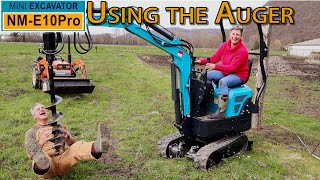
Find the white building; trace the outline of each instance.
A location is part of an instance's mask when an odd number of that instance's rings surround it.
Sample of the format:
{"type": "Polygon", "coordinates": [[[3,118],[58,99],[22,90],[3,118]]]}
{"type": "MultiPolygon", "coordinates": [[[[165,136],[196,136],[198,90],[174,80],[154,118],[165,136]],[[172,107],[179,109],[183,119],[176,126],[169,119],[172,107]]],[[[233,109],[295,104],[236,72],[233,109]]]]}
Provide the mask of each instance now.
{"type": "Polygon", "coordinates": [[[3,40],[7,39],[6,38],[6,36],[2,35],[0,35],[0,41],[3,40]]]}
{"type": "Polygon", "coordinates": [[[288,45],[287,50],[289,55],[300,56],[308,56],[313,51],[320,52],[320,38],[316,39],[311,40],[288,45]]]}

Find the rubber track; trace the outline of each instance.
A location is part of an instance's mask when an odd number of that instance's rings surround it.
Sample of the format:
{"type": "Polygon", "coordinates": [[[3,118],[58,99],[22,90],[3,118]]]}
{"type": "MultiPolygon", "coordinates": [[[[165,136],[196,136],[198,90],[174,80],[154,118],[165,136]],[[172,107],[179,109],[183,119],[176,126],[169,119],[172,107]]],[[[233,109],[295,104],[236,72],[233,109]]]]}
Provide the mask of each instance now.
{"type": "Polygon", "coordinates": [[[167,150],[168,146],[171,142],[180,138],[184,136],[182,135],[178,132],[176,133],[174,133],[167,136],[162,137],[158,142],[157,145],[157,151],[160,156],[164,158],[168,158],[167,154],[167,150]]]}
{"type": "MultiPolygon", "coordinates": [[[[228,145],[245,136],[244,134],[239,134],[239,135],[228,137],[222,139],[211,143],[206,145],[199,149],[195,156],[194,160],[195,164],[195,167],[199,169],[207,170],[207,162],[209,158],[212,153],[221,149],[228,146],[228,145]]],[[[242,149],[241,151],[235,154],[236,155],[242,154],[244,152],[242,149]]]]}

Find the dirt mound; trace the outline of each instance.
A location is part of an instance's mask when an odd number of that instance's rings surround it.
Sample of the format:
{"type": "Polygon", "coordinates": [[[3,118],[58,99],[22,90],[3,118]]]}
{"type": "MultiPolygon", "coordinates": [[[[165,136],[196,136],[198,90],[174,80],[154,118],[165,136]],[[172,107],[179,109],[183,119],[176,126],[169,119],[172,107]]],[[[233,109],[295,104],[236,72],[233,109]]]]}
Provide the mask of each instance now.
{"type": "Polygon", "coordinates": [[[168,55],[141,55],[137,57],[139,58],[139,59],[147,63],[153,65],[151,64],[158,65],[169,65],[171,62],[171,57],[168,55]]]}
{"type": "MultiPolygon", "coordinates": [[[[316,80],[320,75],[320,64],[312,64],[306,61],[302,58],[295,58],[285,57],[275,56],[271,56],[269,59],[269,75],[285,75],[296,76],[300,76],[305,79],[316,80]]],[[[253,72],[257,70],[256,69],[258,65],[258,61],[254,61],[253,72]]]]}
{"type": "Polygon", "coordinates": [[[320,64],[313,64],[309,63],[302,58],[278,57],[280,56],[271,56],[269,59],[270,65],[270,69],[271,73],[288,75],[303,76],[310,76],[316,78],[320,76],[320,64]]]}

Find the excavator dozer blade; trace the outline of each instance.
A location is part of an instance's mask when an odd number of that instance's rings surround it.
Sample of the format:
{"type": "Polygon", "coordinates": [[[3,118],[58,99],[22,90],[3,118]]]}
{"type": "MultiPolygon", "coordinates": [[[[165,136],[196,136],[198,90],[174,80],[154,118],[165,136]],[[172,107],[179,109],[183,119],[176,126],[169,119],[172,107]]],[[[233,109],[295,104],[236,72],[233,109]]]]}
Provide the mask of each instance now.
{"type": "Polygon", "coordinates": [[[89,79],[54,79],[55,93],[60,94],[75,94],[88,93],[92,93],[95,87],[91,82],[89,79]]]}

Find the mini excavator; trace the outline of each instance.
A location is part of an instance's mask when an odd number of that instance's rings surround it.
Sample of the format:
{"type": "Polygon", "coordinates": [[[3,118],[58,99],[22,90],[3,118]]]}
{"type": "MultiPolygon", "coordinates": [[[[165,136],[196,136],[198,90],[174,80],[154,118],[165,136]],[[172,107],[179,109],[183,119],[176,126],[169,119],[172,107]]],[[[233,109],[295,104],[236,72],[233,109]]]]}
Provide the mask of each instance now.
{"type": "MultiPolygon", "coordinates": [[[[210,119],[206,115],[216,111],[218,107],[214,100],[218,95],[219,89],[216,84],[208,81],[206,71],[202,71],[194,65],[193,47],[190,43],[178,37],[168,30],[159,25],[147,23],[145,20],[142,24],[135,23],[126,23],[110,24],[106,21],[101,24],[90,24],[90,26],[98,26],[116,28],[122,28],[135,35],[147,41],[171,55],[172,59],[171,68],[172,100],[174,101],[175,125],[179,132],[171,134],[160,139],[157,145],[157,150],[160,155],[165,158],[173,158],[186,156],[194,161],[195,167],[202,169],[207,169],[219,163],[222,159],[230,157],[238,156],[251,149],[253,142],[248,140],[245,132],[251,128],[252,113],[257,113],[259,108],[258,103],[266,83],[266,75],[263,61],[268,56],[268,50],[263,35],[261,24],[257,24],[260,40],[260,53],[248,53],[254,55],[258,55],[263,79],[263,84],[261,88],[257,89],[258,93],[254,102],[252,99],[252,90],[244,83],[229,89],[229,98],[224,118],[210,119]]],[[[93,9],[91,13],[96,20],[105,15],[101,13],[101,9],[93,9]]],[[[222,21],[220,24],[223,40],[227,41],[222,21]]],[[[248,59],[248,63],[251,71],[252,61],[248,59]]],[[[106,12],[106,19],[113,19],[106,12]]],[[[120,17],[122,12],[118,12],[120,17]]]]}
{"type": "MultiPolygon", "coordinates": [[[[147,41],[171,55],[172,59],[171,68],[172,100],[174,101],[175,123],[174,125],[179,131],[164,137],[159,140],[157,148],[159,155],[165,158],[174,158],[186,156],[194,161],[195,167],[202,169],[207,169],[218,163],[223,159],[240,155],[251,149],[252,143],[244,133],[251,128],[252,113],[257,113],[259,108],[258,103],[266,84],[266,75],[263,61],[268,55],[268,50],[263,35],[261,24],[257,24],[260,40],[260,53],[250,53],[250,54],[259,56],[259,62],[263,79],[263,83],[261,88],[257,89],[258,93],[254,101],[252,99],[252,90],[245,83],[234,87],[231,87],[229,91],[229,98],[224,118],[209,119],[207,115],[216,111],[217,105],[214,100],[218,96],[219,88],[213,83],[208,81],[206,72],[196,67],[194,63],[193,48],[191,44],[175,35],[171,32],[159,25],[144,22],[140,24],[135,23],[113,24],[106,22],[102,24],[90,24],[94,26],[102,26],[116,28],[122,28],[133,34],[138,36],[147,41]]],[[[56,112],[56,105],[62,100],[61,97],[55,95],[55,87],[53,79],[55,54],[59,53],[61,50],[56,51],[56,39],[54,33],[43,33],[44,45],[43,51],[46,55],[48,66],[49,83],[51,99],[51,106],[47,108],[52,111],[53,117],[52,125],[56,125],[57,120],[62,119],[62,113],[56,112]]],[[[222,22],[220,24],[223,40],[226,41],[225,31],[222,22]]],[[[101,15],[101,10],[97,9],[91,11],[93,12],[101,15]]],[[[248,59],[249,68],[253,63],[248,59]]],[[[108,20],[113,18],[105,14],[108,20]]],[[[99,20],[99,16],[95,17],[99,20]]],[[[57,142],[58,145],[62,143],[57,142]]]]}
{"type": "MultiPolygon", "coordinates": [[[[217,105],[214,98],[218,98],[219,89],[216,84],[207,80],[207,72],[198,67],[194,64],[193,47],[190,43],[180,38],[161,26],[144,22],[140,24],[136,23],[126,23],[110,24],[106,21],[102,24],[89,24],[92,26],[102,26],[114,28],[122,28],[135,35],[147,41],[171,55],[172,59],[171,70],[172,99],[174,103],[175,121],[174,125],[178,130],[178,132],[168,135],[160,139],[157,145],[158,154],[162,157],[167,158],[180,158],[185,156],[193,160],[196,168],[205,170],[219,163],[223,159],[238,156],[251,149],[253,141],[249,141],[245,133],[251,128],[252,113],[258,113],[259,108],[258,105],[261,95],[265,87],[267,78],[264,66],[264,61],[268,54],[268,50],[264,39],[261,24],[257,24],[260,39],[260,49],[259,53],[248,53],[259,56],[259,63],[261,70],[263,81],[261,88],[257,89],[258,92],[255,100],[252,100],[252,90],[244,83],[230,88],[229,93],[229,98],[224,118],[210,119],[206,116],[217,110],[217,105]]],[[[56,50],[57,47],[56,42],[60,35],[56,37],[54,33],[43,33],[44,44],[43,51],[46,55],[51,99],[51,106],[46,107],[52,111],[53,116],[52,125],[57,127],[57,121],[63,117],[62,113],[56,111],[56,105],[61,102],[62,98],[55,95],[54,66],[55,55],[62,50],[56,50]]],[[[220,25],[223,41],[226,41],[225,30],[221,21],[220,25]]],[[[90,13],[101,14],[94,17],[97,19],[102,16],[100,9],[95,9],[90,13]]],[[[250,75],[252,61],[248,60],[250,75]]],[[[58,132],[57,134],[57,148],[60,144],[58,132]]],[[[107,19],[112,19],[107,13],[105,15],[107,19]]]]}
{"type": "MultiPolygon", "coordinates": [[[[66,62],[62,57],[57,57],[57,54],[63,49],[64,45],[64,41],[61,33],[53,33],[47,32],[43,34],[43,42],[39,48],[39,52],[46,55],[46,59],[40,56],[34,60],[32,67],[32,87],[36,89],[41,89],[45,92],[50,92],[50,88],[49,67],[49,63],[48,56],[53,55],[52,59],[53,75],[54,86],[51,88],[55,88],[55,93],[60,94],[71,94],[88,93],[92,93],[95,87],[92,83],[87,77],[85,65],[82,60],[78,59],[72,61],[71,55],[70,44],[70,36],[68,36],[68,58],[66,62]],[[81,72],[81,77],[77,77],[77,72],[79,69],[81,72]],[[57,48],[59,43],[62,44],[60,49],[58,51],[57,48]]],[[[92,41],[91,36],[89,31],[85,34],[88,42],[88,48],[83,47],[80,43],[79,32],[78,34],[74,33],[74,47],[76,51],[80,54],[84,54],[88,52],[92,47],[92,41]],[[78,49],[77,45],[82,49],[83,50],[78,49]]]]}

